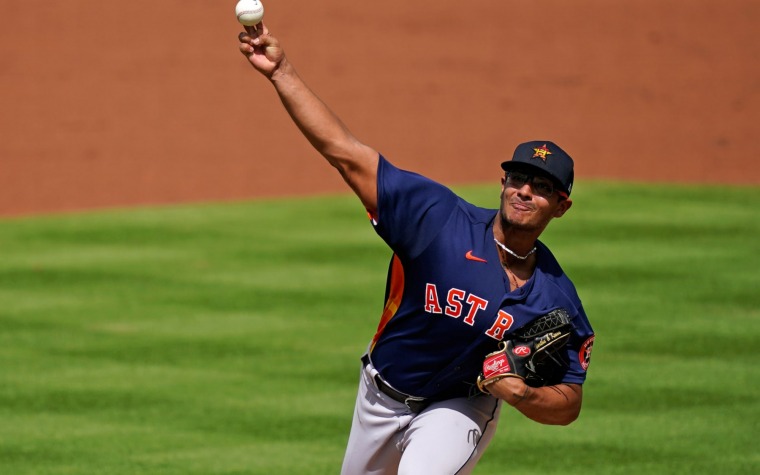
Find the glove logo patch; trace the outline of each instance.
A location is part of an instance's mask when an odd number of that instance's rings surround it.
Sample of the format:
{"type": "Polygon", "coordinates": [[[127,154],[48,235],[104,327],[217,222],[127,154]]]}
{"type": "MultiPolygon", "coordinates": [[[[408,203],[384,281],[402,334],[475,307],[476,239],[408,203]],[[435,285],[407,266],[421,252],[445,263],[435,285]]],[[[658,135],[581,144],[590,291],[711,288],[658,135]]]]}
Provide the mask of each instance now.
{"type": "Polygon", "coordinates": [[[530,355],[531,351],[530,347],[526,346],[516,346],[518,347],[514,347],[512,351],[514,355],[524,357],[530,355]]]}
{"type": "Polygon", "coordinates": [[[588,368],[590,363],[591,354],[593,346],[595,336],[591,336],[584,342],[579,352],[579,360],[582,367],[585,372],[588,368]]]}
{"type": "Polygon", "coordinates": [[[494,374],[505,372],[510,372],[510,367],[509,362],[506,356],[502,353],[501,353],[486,361],[483,367],[485,376],[487,377],[494,374]]]}

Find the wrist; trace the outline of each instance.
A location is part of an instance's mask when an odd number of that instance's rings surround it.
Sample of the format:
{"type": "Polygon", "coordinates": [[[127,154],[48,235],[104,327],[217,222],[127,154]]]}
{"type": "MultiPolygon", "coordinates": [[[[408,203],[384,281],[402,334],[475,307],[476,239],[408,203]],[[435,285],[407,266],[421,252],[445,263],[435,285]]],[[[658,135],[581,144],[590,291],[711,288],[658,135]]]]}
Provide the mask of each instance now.
{"type": "Polygon", "coordinates": [[[285,56],[281,60],[268,76],[269,80],[273,83],[280,81],[285,78],[294,73],[294,69],[285,56]]]}
{"type": "Polygon", "coordinates": [[[529,387],[526,383],[525,386],[524,390],[517,398],[512,401],[508,401],[508,403],[514,407],[517,407],[520,403],[526,399],[530,390],[530,385],[529,387]]]}
{"type": "Polygon", "coordinates": [[[491,394],[502,399],[512,406],[515,407],[522,403],[529,396],[531,389],[524,381],[522,378],[516,377],[506,377],[492,384],[489,388],[491,394]]]}

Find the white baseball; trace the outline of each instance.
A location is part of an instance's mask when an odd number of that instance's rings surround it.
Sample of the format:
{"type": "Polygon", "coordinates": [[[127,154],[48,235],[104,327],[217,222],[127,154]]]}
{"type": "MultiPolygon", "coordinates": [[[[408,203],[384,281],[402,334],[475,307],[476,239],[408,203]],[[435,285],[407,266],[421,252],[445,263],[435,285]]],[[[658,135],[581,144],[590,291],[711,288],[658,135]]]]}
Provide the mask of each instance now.
{"type": "Polygon", "coordinates": [[[237,19],[242,25],[249,26],[255,25],[261,22],[264,14],[264,8],[262,3],[258,0],[239,0],[235,8],[237,19]]]}

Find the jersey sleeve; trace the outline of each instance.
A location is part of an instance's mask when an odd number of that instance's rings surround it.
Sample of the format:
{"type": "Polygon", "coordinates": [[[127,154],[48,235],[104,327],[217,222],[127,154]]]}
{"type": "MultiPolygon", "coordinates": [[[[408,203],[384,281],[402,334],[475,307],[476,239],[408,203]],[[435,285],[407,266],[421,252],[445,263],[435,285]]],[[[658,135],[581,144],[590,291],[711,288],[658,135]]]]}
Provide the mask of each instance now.
{"type": "Polygon", "coordinates": [[[459,199],[451,190],[436,182],[418,174],[402,170],[394,166],[381,155],[378,166],[378,204],[376,216],[372,216],[372,223],[379,236],[399,255],[413,258],[419,255],[430,243],[447,222],[459,199]]]}
{"type": "Polygon", "coordinates": [[[578,384],[583,384],[585,381],[590,360],[591,351],[594,339],[594,333],[590,325],[582,307],[576,308],[577,314],[572,318],[573,331],[564,355],[565,364],[557,366],[547,379],[549,384],[571,383],[578,384]]]}
{"type": "Polygon", "coordinates": [[[579,296],[573,283],[565,273],[549,249],[539,240],[538,244],[540,252],[536,271],[540,278],[537,284],[537,291],[533,294],[536,299],[535,305],[544,313],[546,309],[565,308],[571,316],[572,333],[563,356],[564,364],[559,364],[547,379],[549,384],[570,383],[581,384],[585,381],[590,360],[591,349],[594,341],[594,331],[589,321],[579,296]]]}
{"type": "Polygon", "coordinates": [[[569,344],[567,357],[569,364],[568,369],[561,382],[582,384],[585,380],[590,361],[591,353],[595,336],[584,310],[581,305],[578,309],[578,314],[573,320],[574,331],[569,344]]]}

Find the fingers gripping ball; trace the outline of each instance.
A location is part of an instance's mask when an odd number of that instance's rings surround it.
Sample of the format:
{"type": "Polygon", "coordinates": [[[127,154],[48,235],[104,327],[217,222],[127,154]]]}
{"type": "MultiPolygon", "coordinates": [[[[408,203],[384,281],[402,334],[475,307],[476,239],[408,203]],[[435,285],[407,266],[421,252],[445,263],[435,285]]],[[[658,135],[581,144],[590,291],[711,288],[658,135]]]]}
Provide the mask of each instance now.
{"type": "Polygon", "coordinates": [[[487,386],[501,379],[508,377],[517,377],[525,380],[528,385],[535,387],[545,385],[549,374],[558,367],[568,366],[563,356],[567,344],[571,336],[572,326],[569,315],[565,310],[560,308],[540,317],[532,322],[526,327],[517,331],[512,339],[500,342],[498,350],[487,355],[483,364],[483,371],[477,379],[477,386],[483,392],[488,393],[487,386]]]}
{"type": "Polygon", "coordinates": [[[264,12],[263,4],[258,0],[239,0],[235,8],[237,19],[243,26],[252,26],[260,23],[263,18],[264,12]]]}

